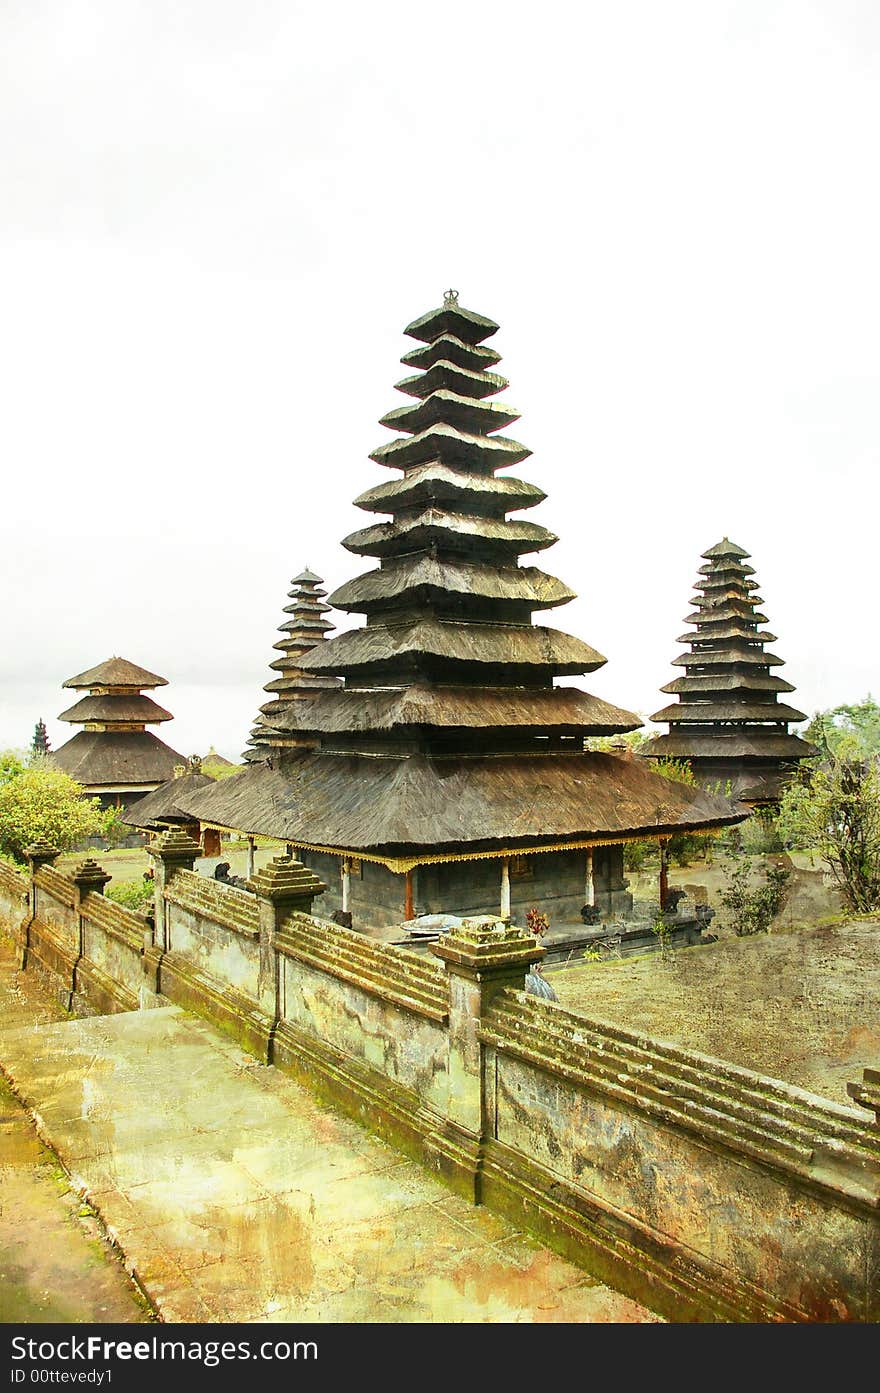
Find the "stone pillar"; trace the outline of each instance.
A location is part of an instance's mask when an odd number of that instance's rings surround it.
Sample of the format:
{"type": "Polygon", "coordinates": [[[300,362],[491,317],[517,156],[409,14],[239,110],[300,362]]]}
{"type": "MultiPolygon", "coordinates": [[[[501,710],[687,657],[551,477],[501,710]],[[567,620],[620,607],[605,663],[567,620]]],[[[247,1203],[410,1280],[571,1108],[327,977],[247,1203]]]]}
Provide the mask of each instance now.
{"type": "Polygon", "coordinates": [[[21,925],[19,941],[20,960],[19,965],[23,970],[27,964],[27,954],[30,941],[30,926],[37,914],[37,889],[34,878],[38,870],[47,865],[52,866],[61,852],[45,839],[39,838],[24,850],[30,873],[30,883],[28,889],[28,912],[21,925]]]}
{"type": "Polygon", "coordinates": [[[669,890],[668,881],[669,846],[668,839],[659,839],[660,857],[659,892],[659,900],[661,911],[666,908],[669,890]]]}
{"type": "Polygon", "coordinates": [[[585,860],[584,905],[592,907],[595,905],[595,890],[593,876],[593,847],[586,848],[585,860]]]}
{"type": "Polygon", "coordinates": [[[511,913],[510,868],[510,857],[503,857],[501,863],[500,918],[506,922],[510,923],[511,913]]]}
{"type": "Polygon", "coordinates": [[[633,899],[628,890],[629,882],[624,875],[623,855],[624,849],[622,844],[606,844],[594,850],[594,901],[602,919],[625,916],[631,914],[633,899]]]}
{"type": "Polygon", "coordinates": [[[524,989],[526,975],[531,965],[541,960],[546,953],[535,938],[524,931],[488,917],[480,920],[467,920],[443,937],[432,949],[444,962],[449,978],[449,1101],[447,1115],[453,1126],[480,1139],[484,1134],[486,1114],[483,1062],[484,1049],[479,1039],[480,1022],[495,996],[505,988],[524,989]]]}
{"type": "Polygon", "coordinates": [[[276,856],[252,878],[252,887],[258,897],[260,933],[260,958],[258,984],[258,993],[261,1010],[274,1021],[280,1016],[282,1004],[279,999],[278,962],[275,946],[276,933],[283,920],[293,911],[310,913],[313,900],[327,889],[326,885],[300,862],[286,856],[276,856]]]}
{"type": "Polygon", "coordinates": [[[348,913],[351,911],[351,869],[350,858],[346,857],[342,857],[341,862],[341,908],[343,912],[348,913]]]}
{"type": "Polygon", "coordinates": [[[413,871],[411,869],[406,871],[405,876],[404,901],[404,921],[413,920],[414,914],[413,871]]]}
{"type": "Polygon", "coordinates": [[[153,942],[160,952],[168,951],[170,946],[167,928],[165,889],[178,870],[192,870],[196,859],[201,855],[201,846],[185,832],[179,829],[174,829],[165,833],[146,848],[154,862],[155,905],[153,942]]]}
{"type": "Polygon", "coordinates": [[[77,971],[79,963],[85,954],[83,901],[88,893],[93,892],[103,895],[105,885],[113,878],[90,856],[78,865],[71,876],[75,889],[75,911],[77,918],[77,940],[76,957],[71,970],[71,1006],[77,989],[77,971]]]}
{"type": "Polygon", "coordinates": [[[255,842],[253,836],[248,836],[247,843],[246,878],[249,880],[253,878],[255,870],[255,842]]]}

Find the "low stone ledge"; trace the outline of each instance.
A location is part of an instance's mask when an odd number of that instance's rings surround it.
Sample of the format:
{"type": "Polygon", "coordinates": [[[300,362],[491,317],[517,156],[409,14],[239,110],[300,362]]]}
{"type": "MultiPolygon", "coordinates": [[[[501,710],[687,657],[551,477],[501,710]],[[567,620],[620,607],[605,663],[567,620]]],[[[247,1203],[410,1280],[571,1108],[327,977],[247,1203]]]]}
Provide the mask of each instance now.
{"type": "Polygon", "coordinates": [[[279,932],[275,940],[275,947],[282,955],[303,963],[334,978],[344,981],[376,997],[423,1017],[442,1023],[448,1021],[448,1008],[442,1000],[421,990],[418,983],[409,981],[381,966],[376,967],[343,950],[331,948],[325,949],[279,932]]]}

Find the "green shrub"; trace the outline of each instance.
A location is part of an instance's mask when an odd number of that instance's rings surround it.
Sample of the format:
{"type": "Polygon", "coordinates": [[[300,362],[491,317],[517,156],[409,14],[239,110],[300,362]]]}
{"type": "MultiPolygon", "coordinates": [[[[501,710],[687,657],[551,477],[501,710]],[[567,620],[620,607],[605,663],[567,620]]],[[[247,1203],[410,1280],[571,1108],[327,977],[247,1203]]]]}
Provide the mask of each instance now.
{"type": "Polygon", "coordinates": [[[746,936],[769,931],[770,924],[786,903],[791,872],[781,865],[764,868],[763,881],[753,885],[753,862],[747,858],[737,858],[727,873],[726,885],[719,896],[728,913],[731,924],[737,936],[746,936]]]}
{"type": "Polygon", "coordinates": [[[139,882],[125,882],[117,885],[109,884],[105,890],[106,897],[116,903],[130,909],[142,912],[153,905],[154,887],[153,882],[144,880],[139,882]]]}

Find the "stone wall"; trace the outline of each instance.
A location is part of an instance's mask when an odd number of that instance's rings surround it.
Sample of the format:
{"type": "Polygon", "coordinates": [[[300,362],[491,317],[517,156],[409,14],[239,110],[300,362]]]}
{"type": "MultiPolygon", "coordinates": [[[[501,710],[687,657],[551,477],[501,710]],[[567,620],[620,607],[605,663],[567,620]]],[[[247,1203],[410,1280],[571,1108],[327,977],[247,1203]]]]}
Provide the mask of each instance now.
{"type": "Polygon", "coordinates": [[[91,861],[64,877],[52,868],[51,848],[35,848],[30,878],[0,865],[0,909],[6,929],[18,937],[24,963],[44,974],[68,1005],[79,1011],[120,1011],[175,1001],[215,1022],[259,1057],[288,1071],[417,1158],[469,1197],[505,1213],[613,1284],[676,1320],[877,1320],[880,1316],[880,1131],[872,1114],[877,1089],[869,1082],[852,1093],[864,1108],[842,1107],[772,1079],[580,1016],[522,992],[527,968],[543,955],[537,943],[515,927],[468,922],[435,945],[439,962],[376,942],[309,913],[324,885],[301,864],[278,857],[254,877],[250,894],[192,873],[197,845],[176,831],[156,845],[156,901],[151,920],[109,902],[102,893],[107,876],[91,861]]]}
{"type": "Polygon", "coordinates": [[[29,910],[31,883],[30,878],[18,870],[10,863],[0,857],[0,924],[7,926],[7,931],[15,928],[28,917],[29,910]]]}

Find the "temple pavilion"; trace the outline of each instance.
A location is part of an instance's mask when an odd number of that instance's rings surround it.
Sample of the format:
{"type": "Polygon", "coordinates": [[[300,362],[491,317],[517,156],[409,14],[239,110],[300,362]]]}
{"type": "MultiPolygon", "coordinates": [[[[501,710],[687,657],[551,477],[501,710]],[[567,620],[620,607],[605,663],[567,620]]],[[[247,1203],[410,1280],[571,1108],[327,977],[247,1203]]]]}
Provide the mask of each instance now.
{"type": "Polygon", "coordinates": [[[486,343],[499,329],[493,321],[460,306],[450,291],[441,306],[413,321],[405,331],[418,345],[401,359],[408,373],[396,387],[406,400],[381,419],[394,436],[369,457],[390,476],[361,493],[355,505],[378,519],[344,539],[343,547],[374,566],[334,591],[330,604],[367,622],[327,640],[315,630],[312,649],[296,657],[300,672],[336,685],[303,692],[272,713],[259,738],[260,757],[240,773],[194,796],[187,807],[205,823],[285,840],[328,887],[315,912],[346,911],[356,924],[384,925],[432,912],[513,914],[539,904],[558,924],[593,902],[606,917],[632,907],[622,870],[624,842],[724,826],[743,817],[728,801],[665,779],[641,760],[585,750],[585,737],[623,733],[640,725],[638,717],[560,680],[592,672],[606,660],[587,643],[532,619],[575,598],[564,582],[520,558],[548,549],[557,539],[543,525],[507,515],[533,509],[546,497],[540,488],[510,472],[532,453],[502,432],[519,414],[495,398],[508,384],[496,371],[500,355],[486,343]]]}
{"type": "Polygon", "coordinates": [[[747,564],[748,552],[726,538],[704,552],[690,612],[684,621],[694,628],[677,639],[691,649],[672,660],[685,673],[661,689],[678,699],[650,717],[654,721],[668,723],[668,733],[654,738],[643,752],[646,757],[688,760],[700,785],[726,791],[752,806],[771,805],[778,801],[783,783],[796,769],[800,760],[815,755],[815,747],[787,730],[789,723],[805,720],[805,714],[780,700],[780,694],[794,692],[794,686],[772,672],[784,660],[764,650],[777,636],[758,626],[767,623],[752,566],[747,564]]]}
{"type": "Polygon", "coordinates": [[[102,663],[65,681],[63,686],[85,694],[57,718],[84,727],[51,755],[55,764],[81,784],[89,795],[97,795],[102,806],[127,806],[173,777],[176,769],[188,762],[145,727],[174,719],[171,714],[143,692],[166,685],[168,680],[116,655],[102,663]]]}

